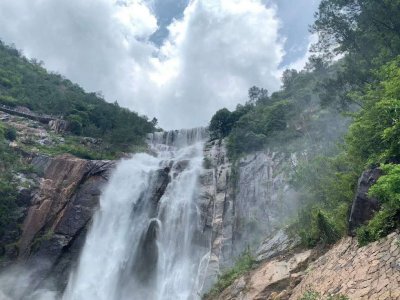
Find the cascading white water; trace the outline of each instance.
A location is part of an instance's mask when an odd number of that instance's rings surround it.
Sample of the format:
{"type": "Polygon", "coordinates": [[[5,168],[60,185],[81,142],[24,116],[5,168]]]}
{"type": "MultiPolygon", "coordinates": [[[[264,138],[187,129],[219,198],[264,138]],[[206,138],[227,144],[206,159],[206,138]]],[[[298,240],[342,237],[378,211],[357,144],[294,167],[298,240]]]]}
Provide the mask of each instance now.
{"type": "Polygon", "coordinates": [[[199,236],[201,231],[199,210],[196,203],[199,176],[202,169],[204,129],[188,131],[176,131],[172,134],[156,133],[151,138],[152,149],[157,153],[157,157],[144,154],[138,154],[129,159],[122,161],[117,167],[100,199],[100,207],[95,215],[82,252],[77,269],[72,273],[62,300],[117,300],[134,299],[163,300],[198,299],[202,284],[198,275],[202,257],[206,255],[207,250],[200,246],[199,236]]]}

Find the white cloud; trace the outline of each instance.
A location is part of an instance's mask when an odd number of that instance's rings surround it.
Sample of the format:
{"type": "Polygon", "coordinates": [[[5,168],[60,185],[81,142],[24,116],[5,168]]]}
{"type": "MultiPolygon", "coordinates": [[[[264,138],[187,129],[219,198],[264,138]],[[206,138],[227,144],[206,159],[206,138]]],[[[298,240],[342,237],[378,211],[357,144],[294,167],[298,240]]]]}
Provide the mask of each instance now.
{"type": "Polygon", "coordinates": [[[186,9],[182,20],[175,21],[169,26],[170,34],[163,46],[159,49],[148,41],[151,34],[157,30],[157,21],[149,6],[150,0],[127,0],[117,5],[115,0],[18,0],[0,0],[0,38],[9,43],[13,42],[29,56],[44,60],[48,68],[59,72],[91,91],[102,90],[108,102],[118,99],[120,104],[151,117],[156,116],[160,121],[161,126],[167,128],[189,127],[205,125],[216,110],[225,106],[232,109],[239,101],[245,100],[248,88],[252,85],[259,85],[275,91],[279,86],[279,65],[283,56],[283,43],[278,34],[279,24],[275,8],[267,8],[258,0],[193,0],[186,9]]]}
{"type": "Polygon", "coordinates": [[[306,52],[304,55],[295,61],[289,64],[284,66],[283,69],[295,69],[299,71],[301,71],[306,65],[309,59],[312,54],[310,51],[312,45],[317,42],[318,36],[316,35],[309,35],[308,40],[308,44],[306,52]]]}

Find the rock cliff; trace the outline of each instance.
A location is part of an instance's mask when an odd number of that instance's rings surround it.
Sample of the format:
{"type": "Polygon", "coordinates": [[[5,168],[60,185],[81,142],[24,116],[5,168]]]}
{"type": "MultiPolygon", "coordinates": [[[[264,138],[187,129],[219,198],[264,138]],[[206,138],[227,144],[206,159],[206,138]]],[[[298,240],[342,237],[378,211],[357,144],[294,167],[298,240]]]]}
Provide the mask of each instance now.
{"type": "Polygon", "coordinates": [[[205,172],[201,178],[202,194],[202,207],[205,230],[211,231],[211,250],[205,290],[209,288],[223,270],[231,266],[239,255],[249,248],[255,253],[262,238],[271,234],[280,229],[288,218],[296,211],[295,193],[287,183],[288,174],[295,164],[295,156],[276,153],[267,151],[254,153],[241,159],[234,165],[228,160],[225,141],[216,141],[207,142],[204,152],[205,172]]]}
{"type": "Polygon", "coordinates": [[[387,237],[363,247],[358,247],[357,242],[354,238],[345,238],[328,252],[313,263],[308,266],[306,274],[304,278],[301,282],[294,290],[290,298],[294,300],[299,299],[304,292],[310,289],[320,293],[323,297],[332,294],[340,294],[348,296],[351,299],[400,299],[400,233],[392,233],[387,237]]]}
{"type": "Polygon", "coordinates": [[[349,237],[342,240],[326,253],[314,261],[318,254],[315,250],[300,251],[294,254],[288,253],[275,258],[264,261],[255,269],[239,278],[218,296],[218,300],[246,300],[261,299],[282,300],[286,299],[295,300],[300,299],[309,291],[320,294],[318,299],[327,299],[331,295],[341,295],[353,299],[385,299],[389,300],[400,299],[400,233],[392,233],[388,237],[360,248],[354,238],[349,237]]]}
{"type": "Polygon", "coordinates": [[[36,279],[34,284],[38,284],[51,273],[55,275],[60,284],[64,284],[72,262],[76,259],[83,242],[87,227],[98,203],[101,190],[115,164],[111,161],[92,161],[81,159],[68,155],[64,155],[53,158],[40,155],[31,158],[31,164],[39,178],[37,187],[28,191],[24,217],[20,233],[15,242],[7,246],[5,255],[8,260],[16,260],[36,270],[36,279]]]}
{"type": "MultiPolygon", "coordinates": [[[[270,152],[258,152],[242,158],[234,164],[228,160],[225,141],[212,141],[205,144],[204,152],[204,170],[200,177],[199,205],[201,216],[202,232],[196,232],[194,240],[203,247],[207,242],[210,250],[206,261],[204,291],[209,290],[220,274],[232,265],[242,252],[250,248],[257,260],[258,267],[238,279],[220,295],[218,299],[299,299],[304,292],[310,288],[324,295],[331,293],[345,293],[352,299],[397,299],[389,297],[400,297],[396,292],[400,289],[400,275],[399,234],[393,234],[387,238],[363,248],[358,248],[354,239],[346,238],[314,262],[321,253],[297,249],[298,241],[288,236],[283,228],[287,219],[296,211],[296,194],[287,183],[288,176],[296,164],[296,156],[270,152]]],[[[47,277],[53,278],[59,291],[65,287],[70,269],[74,266],[84,242],[87,229],[99,201],[99,196],[115,165],[114,161],[92,161],[64,155],[53,158],[41,155],[33,155],[29,160],[36,174],[31,188],[21,188],[19,202],[23,220],[20,231],[11,235],[4,250],[7,261],[17,261],[34,271],[32,284],[36,287],[42,285],[47,277]]],[[[361,176],[351,215],[352,230],[367,220],[378,206],[378,200],[367,198],[367,191],[380,175],[380,171],[375,169],[366,172],[361,176]]],[[[170,181],[170,176],[185,169],[187,161],[174,162],[174,169],[161,169],[155,174],[148,200],[155,207],[170,181]]]]}

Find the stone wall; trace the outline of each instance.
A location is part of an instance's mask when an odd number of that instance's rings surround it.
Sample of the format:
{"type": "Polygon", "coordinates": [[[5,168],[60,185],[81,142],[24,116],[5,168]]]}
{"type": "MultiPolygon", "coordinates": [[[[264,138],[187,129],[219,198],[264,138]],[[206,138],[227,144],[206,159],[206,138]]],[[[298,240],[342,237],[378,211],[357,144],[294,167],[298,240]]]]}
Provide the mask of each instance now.
{"type": "Polygon", "coordinates": [[[330,294],[342,294],[347,296],[351,299],[370,299],[377,300],[384,299],[391,300],[400,299],[400,233],[392,233],[387,237],[363,247],[359,248],[355,239],[347,238],[343,240],[327,253],[313,263],[309,265],[304,278],[301,282],[294,290],[290,299],[299,299],[307,290],[312,289],[327,297],[330,294]]]}

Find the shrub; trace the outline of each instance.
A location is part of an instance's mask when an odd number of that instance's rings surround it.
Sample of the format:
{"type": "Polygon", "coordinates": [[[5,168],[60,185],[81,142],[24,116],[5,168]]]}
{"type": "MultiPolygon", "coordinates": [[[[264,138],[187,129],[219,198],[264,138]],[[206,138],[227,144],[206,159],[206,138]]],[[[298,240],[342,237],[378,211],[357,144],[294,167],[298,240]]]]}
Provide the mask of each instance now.
{"type": "Polygon", "coordinates": [[[330,213],[322,208],[315,205],[304,209],[299,212],[298,218],[294,224],[290,227],[290,231],[298,234],[300,237],[302,245],[306,247],[315,247],[317,244],[328,245],[335,243],[343,234],[343,226],[342,222],[346,214],[342,212],[347,209],[347,205],[341,205],[334,211],[330,213]]]}
{"type": "Polygon", "coordinates": [[[15,129],[15,128],[10,127],[5,130],[4,135],[7,140],[12,141],[16,140],[17,134],[16,130],[15,129]]]}
{"type": "Polygon", "coordinates": [[[218,281],[214,286],[203,298],[206,299],[215,299],[217,295],[218,295],[229,286],[237,279],[242,275],[251,270],[255,264],[255,261],[249,250],[247,250],[237,259],[235,266],[218,277],[218,281]]]}
{"type": "Polygon", "coordinates": [[[375,241],[385,236],[395,229],[400,227],[400,165],[388,164],[386,165],[381,165],[384,175],[379,178],[375,185],[370,188],[369,196],[378,198],[382,204],[381,208],[368,223],[357,230],[357,236],[360,245],[365,245],[370,242],[375,241]]]}
{"type": "Polygon", "coordinates": [[[346,296],[341,294],[330,295],[326,297],[321,296],[320,293],[310,289],[311,290],[307,290],[299,300],[341,300],[346,300],[350,299],[346,296]]]}

